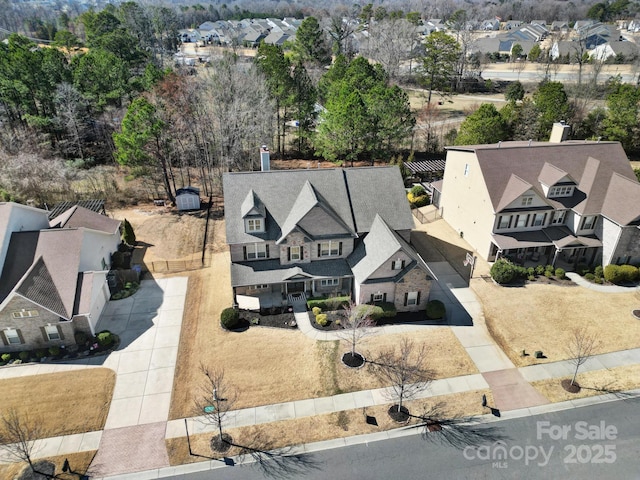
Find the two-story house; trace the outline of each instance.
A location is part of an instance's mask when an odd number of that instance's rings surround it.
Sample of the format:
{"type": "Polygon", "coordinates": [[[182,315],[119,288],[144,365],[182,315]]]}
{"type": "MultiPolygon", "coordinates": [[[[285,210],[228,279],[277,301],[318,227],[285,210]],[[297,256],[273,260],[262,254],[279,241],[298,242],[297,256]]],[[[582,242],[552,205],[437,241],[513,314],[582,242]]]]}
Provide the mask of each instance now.
{"type": "Polygon", "coordinates": [[[369,168],[288,170],[229,173],[223,176],[226,232],[231,258],[231,279],[235,301],[240,307],[253,309],[284,305],[298,299],[321,296],[351,295],[356,303],[392,301],[399,311],[423,310],[428,300],[432,274],[409,244],[410,233],[414,224],[398,167],[367,167],[369,168]]]}
{"type": "Polygon", "coordinates": [[[444,219],[464,237],[483,258],[493,262],[498,256],[506,256],[520,263],[526,261],[571,267],[578,263],[597,264],[640,262],[640,187],[624,151],[618,142],[565,141],[568,126],[555,123],[550,142],[501,142],[497,144],[447,147],[447,161],[443,180],[434,186],[439,193],[435,196],[444,219]]]}
{"type": "Polygon", "coordinates": [[[117,250],[120,239],[120,222],[80,207],[73,207],[50,221],[46,211],[13,203],[0,203],[0,316],[0,351],[19,351],[37,348],[75,344],[74,334],[80,331],[91,335],[96,333],[95,326],[110,295],[106,279],[110,265],[112,253],[117,250]]]}

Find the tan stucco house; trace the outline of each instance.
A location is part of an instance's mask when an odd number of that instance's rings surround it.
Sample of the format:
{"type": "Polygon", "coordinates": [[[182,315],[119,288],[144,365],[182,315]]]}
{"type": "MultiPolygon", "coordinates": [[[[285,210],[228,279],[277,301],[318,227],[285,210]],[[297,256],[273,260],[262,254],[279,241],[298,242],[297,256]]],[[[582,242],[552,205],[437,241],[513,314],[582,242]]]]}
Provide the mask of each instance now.
{"type": "Polygon", "coordinates": [[[446,167],[443,180],[435,184],[436,193],[434,198],[444,219],[477,250],[479,256],[489,261],[505,256],[519,263],[527,261],[572,267],[578,264],[640,263],[640,186],[620,142],[564,141],[569,126],[555,123],[550,142],[501,142],[497,144],[447,147],[446,167]]]}
{"type": "Polygon", "coordinates": [[[15,351],[75,344],[74,334],[80,331],[93,336],[97,322],[110,295],[106,277],[111,265],[111,254],[116,251],[120,242],[120,222],[78,206],[73,207],[50,221],[47,211],[14,203],[0,203],[0,351],[15,351]]]}
{"type": "Polygon", "coordinates": [[[412,311],[424,309],[429,297],[432,274],[409,243],[410,233],[414,225],[399,169],[395,167],[367,167],[369,168],[288,170],[229,173],[223,176],[226,232],[231,258],[231,280],[236,304],[243,308],[264,308],[284,305],[310,297],[348,295],[357,303],[393,302],[398,311],[412,311]]]}

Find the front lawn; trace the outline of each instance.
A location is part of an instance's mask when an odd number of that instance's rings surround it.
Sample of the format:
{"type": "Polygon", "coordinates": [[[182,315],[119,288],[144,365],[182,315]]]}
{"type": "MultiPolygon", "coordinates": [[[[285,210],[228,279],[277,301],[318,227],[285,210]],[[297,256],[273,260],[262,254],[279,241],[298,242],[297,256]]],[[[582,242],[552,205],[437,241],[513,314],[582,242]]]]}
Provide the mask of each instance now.
{"type": "Polygon", "coordinates": [[[529,284],[523,287],[502,287],[481,279],[473,279],[471,286],[482,302],[487,326],[498,344],[517,366],[525,366],[530,364],[563,360],[569,358],[566,349],[575,328],[586,327],[597,333],[601,344],[596,354],[640,347],[640,322],[631,315],[632,310],[638,308],[638,299],[634,292],[624,293],[603,293],[580,287],[564,288],[553,285],[529,284]],[[536,359],[532,354],[536,351],[542,351],[546,359],[536,359]],[[529,356],[521,356],[524,349],[529,356]]]}

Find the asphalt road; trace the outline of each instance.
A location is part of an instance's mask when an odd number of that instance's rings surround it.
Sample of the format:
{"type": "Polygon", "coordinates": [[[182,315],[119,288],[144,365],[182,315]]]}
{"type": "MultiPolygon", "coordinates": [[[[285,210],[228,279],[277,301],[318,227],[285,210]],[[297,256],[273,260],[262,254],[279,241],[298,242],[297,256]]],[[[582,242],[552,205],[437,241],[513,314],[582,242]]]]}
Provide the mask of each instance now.
{"type": "Polygon", "coordinates": [[[623,400],[536,416],[490,423],[476,428],[484,440],[472,442],[473,433],[468,429],[460,430],[467,442],[477,445],[457,448],[439,440],[438,434],[430,433],[427,441],[417,434],[390,440],[320,451],[309,455],[301,461],[289,460],[278,466],[271,462],[271,468],[266,470],[255,463],[172,477],[187,480],[233,480],[282,478],[320,480],[330,479],[343,480],[371,479],[390,480],[443,478],[450,479],[594,479],[639,480],[640,475],[640,398],[623,400]]]}
{"type": "MultiPolygon", "coordinates": [[[[522,82],[540,82],[543,78],[543,73],[535,71],[525,71],[520,73],[513,71],[492,71],[488,70],[482,72],[482,78],[486,79],[508,81],[514,81],[519,80],[522,82]]],[[[556,81],[568,83],[575,83],[577,78],[577,74],[573,72],[557,72],[559,73],[550,72],[550,77],[552,81],[556,81]]],[[[620,73],[619,74],[623,83],[635,83],[638,77],[636,74],[620,73]]],[[[611,77],[611,75],[604,73],[599,76],[599,83],[603,83],[611,77]]],[[[586,82],[590,76],[587,71],[584,76],[586,82]]]]}

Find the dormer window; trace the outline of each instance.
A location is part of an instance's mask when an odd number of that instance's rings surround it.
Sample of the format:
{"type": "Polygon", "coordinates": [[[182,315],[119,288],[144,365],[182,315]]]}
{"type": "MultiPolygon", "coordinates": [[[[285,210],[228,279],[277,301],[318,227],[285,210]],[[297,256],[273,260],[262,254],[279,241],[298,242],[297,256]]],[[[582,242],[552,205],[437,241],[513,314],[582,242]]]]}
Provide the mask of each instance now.
{"type": "Polygon", "coordinates": [[[260,218],[254,218],[250,219],[245,219],[245,229],[247,233],[255,233],[264,232],[264,219],[260,218]]]}
{"type": "Polygon", "coordinates": [[[554,186],[549,189],[548,196],[549,198],[560,197],[568,197],[573,195],[574,185],[564,185],[562,186],[554,186]]]}

